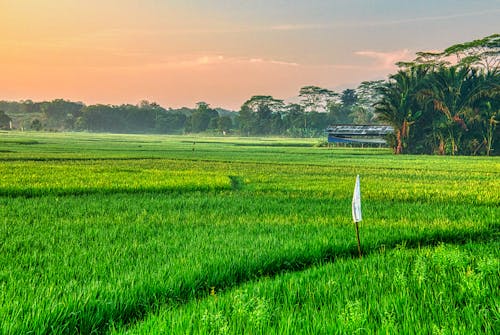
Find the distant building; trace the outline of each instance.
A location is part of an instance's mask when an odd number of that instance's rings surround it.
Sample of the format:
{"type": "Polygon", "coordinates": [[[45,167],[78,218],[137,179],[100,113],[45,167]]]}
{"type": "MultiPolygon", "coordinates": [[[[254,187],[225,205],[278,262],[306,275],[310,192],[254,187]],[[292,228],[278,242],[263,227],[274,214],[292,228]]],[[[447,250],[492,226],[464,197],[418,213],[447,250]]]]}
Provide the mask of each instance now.
{"type": "Polygon", "coordinates": [[[325,131],[328,135],[328,143],[365,143],[386,144],[385,136],[394,132],[393,126],[383,125],[357,125],[342,124],[338,125],[330,125],[325,131]]]}

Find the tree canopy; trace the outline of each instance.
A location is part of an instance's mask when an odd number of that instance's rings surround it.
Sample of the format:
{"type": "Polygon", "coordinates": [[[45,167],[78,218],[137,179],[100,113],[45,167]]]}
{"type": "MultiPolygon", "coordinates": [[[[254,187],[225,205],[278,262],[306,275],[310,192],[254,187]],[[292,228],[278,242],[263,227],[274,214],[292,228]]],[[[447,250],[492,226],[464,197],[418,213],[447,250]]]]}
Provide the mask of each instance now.
{"type": "Polygon", "coordinates": [[[499,71],[500,35],[496,34],[481,39],[451,46],[442,52],[432,53],[420,52],[414,62],[400,63],[400,71],[390,76],[388,81],[379,88],[380,98],[374,105],[377,118],[394,126],[395,130],[393,145],[395,153],[425,153],[477,155],[500,154],[500,137],[498,125],[500,121],[500,75],[499,71]],[[446,59],[454,55],[457,61],[451,62],[446,59]]]}
{"type": "Polygon", "coordinates": [[[211,107],[207,102],[198,102],[194,108],[165,109],[157,103],[144,100],[137,104],[109,105],[98,104],[92,105],[60,99],[40,102],[28,100],[16,102],[0,101],[0,127],[9,130],[12,124],[15,128],[37,130],[175,134],[194,133],[228,134],[237,133],[244,136],[261,135],[273,135],[299,137],[323,136],[326,126],[333,124],[375,124],[386,123],[392,125],[396,131],[387,139],[395,153],[467,155],[500,155],[500,34],[493,34],[483,38],[453,45],[439,52],[418,52],[412,62],[399,62],[399,71],[389,75],[387,80],[364,81],[356,88],[346,88],[341,93],[325,88],[311,85],[300,88],[296,100],[289,103],[269,95],[254,95],[244,102],[238,112],[229,111],[211,107]]]}

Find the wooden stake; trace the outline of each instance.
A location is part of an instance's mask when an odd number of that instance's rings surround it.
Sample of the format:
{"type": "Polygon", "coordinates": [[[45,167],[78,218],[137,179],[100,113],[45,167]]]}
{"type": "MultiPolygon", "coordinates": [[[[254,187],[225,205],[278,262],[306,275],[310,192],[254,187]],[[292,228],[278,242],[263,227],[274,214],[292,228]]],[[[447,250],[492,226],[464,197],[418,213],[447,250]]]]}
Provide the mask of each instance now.
{"type": "Polygon", "coordinates": [[[359,254],[359,258],[362,259],[362,255],[360,243],[359,231],[358,222],[355,222],[355,226],[357,241],[358,250],[359,254]]]}

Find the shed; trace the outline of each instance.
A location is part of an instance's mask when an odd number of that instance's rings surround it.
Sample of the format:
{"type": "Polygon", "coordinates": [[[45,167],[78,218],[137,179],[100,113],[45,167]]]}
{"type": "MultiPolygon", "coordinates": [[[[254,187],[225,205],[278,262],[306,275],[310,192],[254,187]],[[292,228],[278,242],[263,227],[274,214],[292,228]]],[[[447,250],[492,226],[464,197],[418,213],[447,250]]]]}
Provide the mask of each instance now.
{"type": "Polygon", "coordinates": [[[388,125],[363,125],[342,124],[330,125],[325,131],[328,135],[328,143],[365,143],[386,144],[385,135],[395,132],[394,131],[393,127],[388,125]]]}

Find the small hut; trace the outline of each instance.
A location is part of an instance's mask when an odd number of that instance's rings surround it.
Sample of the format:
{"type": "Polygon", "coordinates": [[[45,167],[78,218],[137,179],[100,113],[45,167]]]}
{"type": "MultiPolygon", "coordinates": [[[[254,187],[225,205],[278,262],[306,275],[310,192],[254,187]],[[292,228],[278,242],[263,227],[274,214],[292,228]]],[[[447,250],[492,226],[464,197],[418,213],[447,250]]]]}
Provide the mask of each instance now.
{"type": "Polygon", "coordinates": [[[325,131],[328,135],[328,143],[339,143],[350,144],[357,143],[362,144],[366,143],[375,144],[386,144],[385,136],[394,132],[393,126],[383,125],[363,125],[341,124],[336,125],[330,125],[325,131]]]}

